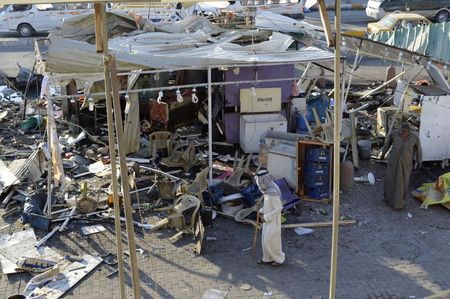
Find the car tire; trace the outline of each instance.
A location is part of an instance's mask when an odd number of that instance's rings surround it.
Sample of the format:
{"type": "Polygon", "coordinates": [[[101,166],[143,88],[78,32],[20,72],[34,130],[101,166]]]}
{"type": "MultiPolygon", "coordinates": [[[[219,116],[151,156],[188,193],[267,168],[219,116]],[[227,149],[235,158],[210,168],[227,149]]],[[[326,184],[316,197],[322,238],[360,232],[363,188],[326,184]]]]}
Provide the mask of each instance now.
{"type": "Polygon", "coordinates": [[[31,25],[27,24],[22,24],[20,25],[19,25],[17,30],[21,38],[22,37],[31,37],[33,35],[34,31],[33,27],[31,25]]]}
{"type": "Polygon", "coordinates": [[[441,23],[449,21],[450,17],[450,13],[448,11],[444,10],[438,12],[435,17],[437,22],[441,23]]]}

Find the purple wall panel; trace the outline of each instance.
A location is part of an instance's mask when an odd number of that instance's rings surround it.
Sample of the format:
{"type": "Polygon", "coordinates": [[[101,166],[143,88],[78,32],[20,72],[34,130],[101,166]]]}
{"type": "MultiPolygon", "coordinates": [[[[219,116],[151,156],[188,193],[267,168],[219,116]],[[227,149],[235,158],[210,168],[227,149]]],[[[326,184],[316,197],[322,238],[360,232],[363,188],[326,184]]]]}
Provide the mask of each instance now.
{"type": "Polygon", "coordinates": [[[239,143],[240,139],[239,124],[239,120],[240,114],[238,113],[226,113],[225,116],[225,130],[226,138],[227,142],[232,143],[239,143]]]}
{"type": "MultiPolygon", "coordinates": [[[[276,65],[274,66],[264,66],[256,67],[258,71],[258,79],[268,79],[289,78],[293,77],[294,65],[276,65]]],[[[239,119],[240,113],[225,113],[225,133],[227,142],[232,143],[239,143],[239,127],[240,129],[239,119]]],[[[241,106],[239,97],[241,88],[251,88],[251,84],[241,84],[237,85],[225,85],[225,107],[241,106]]],[[[230,67],[225,73],[225,81],[235,81],[254,80],[255,72],[255,67],[241,67],[237,76],[233,72],[234,68],[230,67]]],[[[266,88],[277,87],[281,88],[282,102],[287,102],[291,94],[292,86],[292,81],[279,81],[277,82],[267,82],[261,83],[256,86],[258,88],[266,88]]]]}
{"type": "MultiPolygon", "coordinates": [[[[294,65],[276,65],[274,66],[264,66],[256,67],[258,71],[258,79],[268,79],[289,78],[293,77],[294,65]]],[[[237,85],[225,85],[225,106],[229,107],[232,106],[240,106],[240,89],[245,88],[252,88],[251,84],[241,84],[237,85]]],[[[229,68],[225,73],[225,81],[234,81],[255,80],[255,67],[244,67],[239,69],[239,74],[235,75],[233,72],[233,68],[229,68]]],[[[256,88],[263,88],[280,87],[282,91],[282,101],[286,102],[291,94],[292,85],[292,81],[280,81],[276,82],[264,82],[257,85],[256,88]]]]}

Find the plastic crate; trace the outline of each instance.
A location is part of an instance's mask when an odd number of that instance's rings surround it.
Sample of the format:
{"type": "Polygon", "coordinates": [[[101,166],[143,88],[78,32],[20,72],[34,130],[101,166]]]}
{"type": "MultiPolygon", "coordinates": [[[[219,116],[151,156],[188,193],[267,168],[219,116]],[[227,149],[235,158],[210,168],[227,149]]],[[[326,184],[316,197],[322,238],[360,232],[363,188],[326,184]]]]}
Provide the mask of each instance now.
{"type": "Polygon", "coordinates": [[[309,187],[306,193],[309,197],[316,199],[321,199],[330,197],[329,196],[329,189],[327,185],[326,187],[322,187],[310,188],[309,187]]]}
{"type": "Polygon", "coordinates": [[[329,163],[313,162],[305,162],[303,171],[304,175],[328,175],[329,173],[329,163]]]}
{"type": "Polygon", "coordinates": [[[330,160],[330,154],[328,149],[316,147],[306,148],[305,160],[307,161],[318,162],[329,162],[330,160]]]}
{"type": "Polygon", "coordinates": [[[329,182],[329,178],[328,175],[305,175],[303,184],[305,185],[312,188],[314,188],[324,186],[328,186],[329,182]]]}

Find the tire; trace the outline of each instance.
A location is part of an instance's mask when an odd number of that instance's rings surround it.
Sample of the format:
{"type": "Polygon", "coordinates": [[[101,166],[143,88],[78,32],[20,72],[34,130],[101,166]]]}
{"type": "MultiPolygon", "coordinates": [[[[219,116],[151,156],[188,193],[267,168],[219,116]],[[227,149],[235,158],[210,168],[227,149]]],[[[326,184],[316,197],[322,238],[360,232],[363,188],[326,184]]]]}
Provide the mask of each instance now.
{"type": "Polygon", "coordinates": [[[34,31],[33,27],[31,25],[27,24],[22,24],[20,25],[19,25],[17,30],[21,38],[22,37],[31,37],[33,35],[34,31]]]}
{"type": "Polygon", "coordinates": [[[437,13],[435,19],[436,17],[436,21],[440,23],[449,21],[450,15],[449,11],[443,10],[437,13]]]}

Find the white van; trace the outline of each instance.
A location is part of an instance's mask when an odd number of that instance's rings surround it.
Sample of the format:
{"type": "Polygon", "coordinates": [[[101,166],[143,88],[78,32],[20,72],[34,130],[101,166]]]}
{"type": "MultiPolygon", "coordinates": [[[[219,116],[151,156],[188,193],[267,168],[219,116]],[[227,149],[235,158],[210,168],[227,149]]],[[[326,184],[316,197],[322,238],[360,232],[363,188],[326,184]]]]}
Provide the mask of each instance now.
{"type": "Polygon", "coordinates": [[[85,13],[90,11],[92,4],[88,3],[72,3],[68,4],[48,4],[26,5],[10,5],[0,12],[0,32],[6,32],[17,31],[21,37],[29,37],[38,32],[47,32],[56,27],[60,26],[64,18],[66,18],[85,13]]]}

